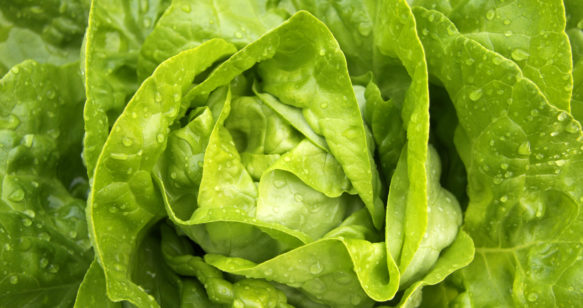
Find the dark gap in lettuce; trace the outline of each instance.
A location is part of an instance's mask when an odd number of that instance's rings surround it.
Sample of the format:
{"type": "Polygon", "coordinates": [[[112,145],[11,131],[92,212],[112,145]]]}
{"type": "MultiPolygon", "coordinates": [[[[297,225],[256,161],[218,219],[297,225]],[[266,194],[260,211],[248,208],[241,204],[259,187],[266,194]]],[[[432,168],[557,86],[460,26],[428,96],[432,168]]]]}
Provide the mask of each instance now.
{"type": "Polygon", "coordinates": [[[464,211],[469,201],[466,189],[467,185],[467,174],[463,163],[457,151],[453,141],[455,132],[458,122],[456,111],[447,93],[444,88],[430,84],[430,143],[437,149],[442,164],[441,185],[452,193],[458,200],[464,211]]]}

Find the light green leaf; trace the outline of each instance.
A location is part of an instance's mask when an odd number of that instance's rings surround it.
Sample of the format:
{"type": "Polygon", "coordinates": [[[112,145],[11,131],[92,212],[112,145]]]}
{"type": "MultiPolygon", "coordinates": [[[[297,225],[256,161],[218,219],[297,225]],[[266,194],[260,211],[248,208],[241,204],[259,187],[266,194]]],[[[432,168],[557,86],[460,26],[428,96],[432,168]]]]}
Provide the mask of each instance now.
{"type": "Polygon", "coordinates": [[[103,270],[96,259],[91,264],[85,275],[77,293],[74,308],[95,307],[97,306],[107,308],[119,308],[123,307],[122,303],[113,302],[107,297],[105,276],[103,270]]]}
{"type": "Polygon", "coordinates": [[[417,8],[415,12],[419,29],[433,29],[433,34],[421,36],[428,58],[429,68],[444,85],[452,98],[465,137],[457,140],[462,151],[468,174],[470,204],[466,210],[464,228],[476,243],[476,257],[470,266],[462,270],[459,275],[470,303],[475,306],[573,306],[581,296],[581,282],[578,276],[583,265],[581,256],[583,247],[579,231],[583,226],[579,212],[583,193],[576,185],[582,160],[581,154],[582,138],[580,125],[568,114],[554,106],[530,79],[525,78],[520,68],[513,62],[458,33],[453,23],[440,13],[417,8]],[[482,66],[472,63],[467,59],[481,59],[482,66]]]}
{"type": "MultiPolygon", "coordinates": [[[[502,1],[477,0],[451,4],[451,8],[443,11],[446,15],[465,36],[478,42],[485,47],[500,54],[516,63],[521,69],[524,76],[535,83],[550,103],[566,111],[570,111],[570,102],[573,89],[573,77],[571,73],[573,66],[568,36],[565,32],[566,19],[562,0],[540,1],[521,0],[508,2],[502,1]]],[[[482,61],[467,58],[468,62],[475,62],[479,66],[482,61]]],[[[428,32],[430,28],[420,28],[420,32],[428,32]]],[[[413,5],[417,5],[417,1],[413,1],[413,5]]],[[[422,4],[429,5],[430,1],[422,4]]]]}
{"type": "Polygon", "coordinates": [[[87,101],[84,108],[85,134],[83,154],[89,177],[93,177],[94,169],[112,126],[138,87],[137,70],[138,55],[139,49],[160,15],[167,5],[168,0],[133,0],[120,2],[115,0],[93,0],[85,39],[84,60],[85,81],[87,101]]]}
{"type": "Polygon", "coordinates": [[[164,62],[149,79],[144,82],[115,124],[97,163],[87,214],[95,252],[105,273],[108,295],[114,301],[126,300],[138,306],[146,306],[155,307],[159,305],[155,298],[145,292],[131,277],[133,260],[131,258],[139,241],[150,226],[165,215],[161,200],[152,178],[151,172],[163,151],[168,137],[168,128],[179,115],[183,103],[182,94],[190,85],[196,75],[212,65],[214,61],[235,51],[233,46],[219,40],[213,40],[195,49],[186,51],[164,62]]]}
{"type": "Polygon", "coordinates": [[[195,47],[212,38],[221,38],[240,48],[254,41],[269,30],[283,22],[284,18],[288,17],[284,11],[278,10],[272,2],[267,0],[253,1],[246,0],[242,1],[228,0],[215,1],[211,0],[196,1],[186,0],[173,0],[171,5],[157,23],[152,33],[146,40],[141,48],[138,72],[141,80],[149,75],[159,63],[183,50],[195,47]]]}
{"type": "Polygon", "coordinates": [[[579,122],[583,122],[583,6],[581,2],[572,0],[566,0],[564,1],[567,18],[567,27],[566,31],[568,35],[571,44],[573,61],[573,94],[571,104],[571,110],[573,115],[579,122]]]}

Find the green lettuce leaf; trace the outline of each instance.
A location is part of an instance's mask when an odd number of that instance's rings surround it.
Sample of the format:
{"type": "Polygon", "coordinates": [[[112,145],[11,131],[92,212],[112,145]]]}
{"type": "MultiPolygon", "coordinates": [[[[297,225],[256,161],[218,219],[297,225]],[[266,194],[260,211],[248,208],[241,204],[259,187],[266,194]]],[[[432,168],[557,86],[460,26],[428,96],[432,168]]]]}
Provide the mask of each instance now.
{"type": "Polygon", "coordinates": [[[582,250],[580,231],[582,226],[579,211],[583,198],[575,183],[581,160],[581,126],[569,114],[556,107],[531,80],[527,78],[516,64],[458,32],[453,23],[441,13],[416,7],[415,12],[419,29],[433,29],[434,33],[421,36],[428,58],[429,68],[444,85],[453,100],[460,126],[456,134],[456,144],[468,171],[468,192],[470,200],[465,215],[464,228],[476,243],[476,256],[474,261],[457,275],[464,292],[460,297],[473,306],[574,306],[580,297],[581,283],[578,274],[581,270],[582,250]],[[479,63],[467,59],[482,59],[479,63]]]}
{"type": "Polygon", "coordinates": [[[269,30],[280,24],[289,16],[287,12],[277,7],[274,1],[261,0],[257,1],[241,1],[227,0],[217,1],[207,0],[201,1],[179,0],[173,0],[171,5],[157,23],[151,34],[146,40],[141,48],[139,61],[138,72],[142,79],[151,74],[158,64],[181,51],[195,47],[212,38],[221,38],[240,48],[254,41],[269,30]]]}
{"type": "Polygon", "coordinates": [[[132,258],[150,227],[165,215],[164,208],[152,178],[151,172],[163,150],[169,134],[168,127],[179,115],[181,104],[185,104],[181,96],[192,82],[196,74],[203,71],[218,59],[235,51],[233,47],[223,41],[213,40],[199,47],[182,53],[162,64],[150,78],[145,81],[116,122],[100,156],[97,165],[92,189],[87,210],[87,218],[95,252],[105,274],[108,296],[114,301],[126,300],[138,306],[156,307],[160,305],[155,297],[145,291],[143,284],[139,284],[140,278],[134,276],[134,262],[132,258]]]}
{"type": "Polygon", "coordinates": [[[93,0],[89,17],[84,49],[84,59],[85,83],[87,100],[84,111],[85,131],[83,155],[89,177],[93,177],[95,165],[113,124],[138,87],[137,67],[139,50],[146,37],[152,30],[157,19],[168,5],[167,0],[148,0],[142,1],[134,0],[121,2],[112,0],[93,0]]]}
{"type": "Polygon", "coordinates": [[[571,110],[573,115],[579,122],[583,121],[583,5],[578,1],[566,0],[564,1],[567,18],[567,26],[566,30],[571,44],[573,63],[573,92],[571,104],[571,110]]]}
{"type": "Polygon", "coordinates": [[[72,305],[80,282],[91,261],[91,248],[84,216],[86,180],[85,173],[79,154],[81,149],[82,129],[81,119],[83,96],[82,82],[77,63],[59,67],[28,60],[12,68],[0,81],[0,193],[0,253],[2,257],[0,272],[3,278],[0,282],[0,300],[5,306],[66,307],[72,305]]]}
{"type": "Polygon", "coordinates": [[[29,59],[42,63],[48,63],[59,65],[74,62],[79,60],[81,45],[87,21],[87,14],[89,7],[89,1],[52,0],[37,2],[19,0],[15,1],[3,1],[0,5],[0,76],[4,75],[10,68],[23,61],[29,59]]]}
{"type": "MultiPolygon", "coordinates": [[[[563,110],[570,111],[570,102],[573,89],[573,78],[571,74],[573,67],[569,38],[565,32],[566,19],[562,0],[543,1],[534,1],[524,0],[507,2],[479,0],[480,1],[468,1],[435,7],[435,3],[421,1],[427,8],[436,9],[441,8],[443,13],[453,22],[459,31],[469,38],[513,61],[521,68],[523,75],[537,85],[550,103],[563,110]]],[[[476,59],[468,57],[467,62],[481,62],[476,59]]],[[[420,32],[429,32],[429,28],[421,28],[420,32]]],[[[413,1],[413,5],[417,5],[417,1],[413,1]]]]}

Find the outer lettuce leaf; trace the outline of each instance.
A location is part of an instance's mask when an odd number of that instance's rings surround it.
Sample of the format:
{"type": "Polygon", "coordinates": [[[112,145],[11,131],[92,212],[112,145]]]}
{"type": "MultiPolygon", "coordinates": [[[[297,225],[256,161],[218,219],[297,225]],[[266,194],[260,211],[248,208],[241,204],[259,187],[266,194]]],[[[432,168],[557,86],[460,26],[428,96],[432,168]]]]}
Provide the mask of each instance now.
{"type": "Polygon", "coordinates": [[[207,40],[214,38],[222,38],[240,48],[254,41],[269,30],[280,24],[288,15],[285,11],[277,9],[272,1],[262,0],[258,1],[212,0],[195,1],[185,0],[173,0],[171,5],[157,23],[151,35],[145,41],[140,53],[140,59],[138,71],[142,79],[149,75],[159,63],[183,50],[195,47],[207,40]]]}
{"type": "Polygon", "coordinates": [[[571,44],[573,61],[573,94],[571,104],[571,110],[573,115],[579,122],[583,121],[583,6],[581,2],[572,0],[566,0],[564,1],[567,18],[567,32],[571,44]]]}
{"type": "Polygon", "coordinates": [[[103,270],[96,259],[91,264],[85,275],[77,293],[74,308],[93,307],[116,308],[122,308],[122,303],[113,302],[107,297],[105,277],[103,270]]]}
{"type": "Polygon", "coordinates": [[[433,29],[431,34],[421,36],[428,58],[429,68],[444,85],[452,98],[459,118],[460,128],[456,136],[456,143],[468,172],[470,202],[466,211],[464,227],[476,244],[476,257],[472,264],[459,273],[458,278],[466,292],[458,297],[468,305],[480,307],[487,306],[576,306],[581,296],[582,243],[579,230],[583,227],[580,210],[583,193],[576,186],[581,163],[581,126],[572,117],[549,102],[534,83],[525,77],[516,64],[459,33],[452,22],[440,13],[416,7],[415,12],[419,29],[433,29]],[[480,63],[468,61],[470,59],[481,59],[480,63]]]}
{"type": "Polygon", "coordinates": [[[84,64],[86,93],[87,99],[84,112],[85,128],[85,134],[83,154],[89,177],[92,178],[98,157],[107,138],[111,127],[139,85],[137,75],[138,52],[146,37],[154,26],[156,21],[168,4],[166,0],[133,0],[120,2],[113,0],[93,0],[86,33],[86,42],[84,52],[85,60],[84,64]]]}
{"type": "Polygon", "coordinates": [[[0,215],[0,236],[2,261],[0,265],[0,272],[3,278],[0,283],[0,300],[4,306],[66,307],[73,303],[77,288],[91,260],[90,246],[83,211],[85,206],[84,195],[85,172],[79,156],[82,134],[81,114],[83,98],[82,83],[77,64],[60,67],[47,64],[40,64],[30,60],[13,67],[0,81],[0,180],[1,184],[0,215]]]}
{"type": "Polygon", "coordinates": [[[134,254],[150,226],[165,215],[161,200],[152,180],[151,172],[165,146],[168,137],[169,127],[180,115],[181,105],[186,103],[182,100],[182,94],[192,82],[196,74],[202,72],[218,59],[235,51],[232,46],[222,41],[213,40],[195,49],[186,51],[160,65],[154,74],[144,82],[115,124],[97,164],[92,191],[90,196],[87,215],[95,252],[105,273],[108,296],[115,301],[126,300],[138,306],[156,307],[160,305],[152,295],[148,293],[137,283],[141,280],[133,275],[134,254]]]}
{"type": "MultiPolygon", "coordinates": [[[[524,76],[534,82],[552,104],[566,111],[570,111],[570,102],[573,89],[573,78],[571,74],[573,67],[568,37],[565,32],[566,19],[562,0],[542,1],[519,0],[514,2],[478,0],[455,3],[442,11],[456,26],[460,32],[491,50],[496,52],[513,61],[521,68],[524,76]]],[[[427,8],[435,8],[433,3],[423,2],[427,8]]],[[[468,58],[469,62],[478,60],[468,58]]],[[[420,31],[431,31],[427,28],[420,31]]],[[[417,1],[413,1],[413,5],[417,5],[417,1]]]]}
{"type": "Polygon", "coordinates": [[[54,0],[36,2],[17,0],[19,1],[3,1],[0,6],[0,76],[4,75],[9,68],[27,59],[31,59],[41,63],[49,63],[60,65],[77,61],[80,54],[79,50],[85,29],[89,6],[88,1],[54,0]]]}

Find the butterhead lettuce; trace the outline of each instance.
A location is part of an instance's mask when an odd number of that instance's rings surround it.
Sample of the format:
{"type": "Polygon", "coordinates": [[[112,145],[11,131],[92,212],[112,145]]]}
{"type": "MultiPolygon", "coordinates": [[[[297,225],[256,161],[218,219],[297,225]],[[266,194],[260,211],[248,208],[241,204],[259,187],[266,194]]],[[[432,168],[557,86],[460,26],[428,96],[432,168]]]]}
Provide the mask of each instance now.
{"type": "Polygon", "coordinates": [[[0,307],[573,307],[583,300],[581,214],[583,198],[580,187],[582,153],[580,65],[583,7],[575,1],[433,1],[377,0],[357,1],[107,0],[79,1],[56,0],[37,5],[21,0],[0,5],[0,227],[0,307]]]}

